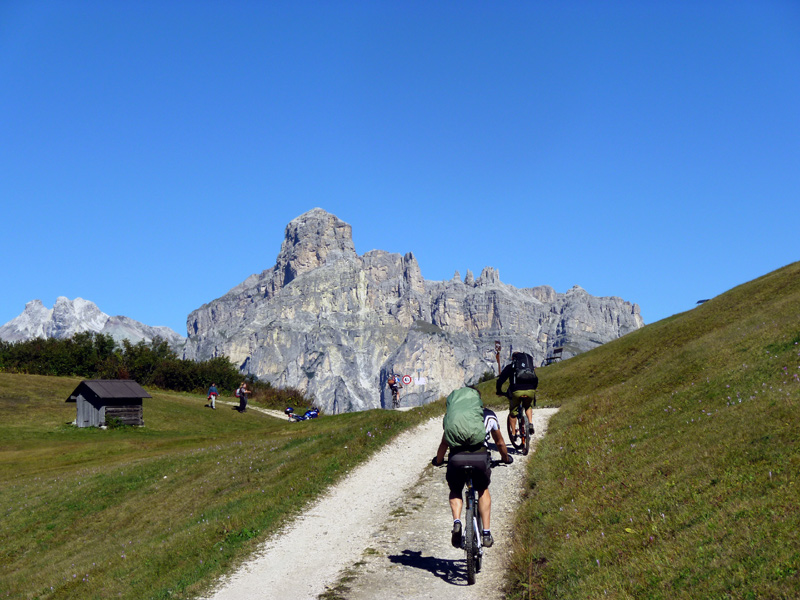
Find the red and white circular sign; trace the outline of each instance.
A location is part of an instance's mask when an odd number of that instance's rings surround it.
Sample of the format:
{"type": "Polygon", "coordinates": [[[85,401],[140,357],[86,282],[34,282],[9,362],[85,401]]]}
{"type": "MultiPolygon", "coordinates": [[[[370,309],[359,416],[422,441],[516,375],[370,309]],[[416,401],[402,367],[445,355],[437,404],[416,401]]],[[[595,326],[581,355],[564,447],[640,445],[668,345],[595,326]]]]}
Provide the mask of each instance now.
{"type": "Polygon", "coordinates": [[[412,379],[410,375],[405,375],[402,377],[402,381],[405,386],[410,385],[412,381],[412,379]]]}

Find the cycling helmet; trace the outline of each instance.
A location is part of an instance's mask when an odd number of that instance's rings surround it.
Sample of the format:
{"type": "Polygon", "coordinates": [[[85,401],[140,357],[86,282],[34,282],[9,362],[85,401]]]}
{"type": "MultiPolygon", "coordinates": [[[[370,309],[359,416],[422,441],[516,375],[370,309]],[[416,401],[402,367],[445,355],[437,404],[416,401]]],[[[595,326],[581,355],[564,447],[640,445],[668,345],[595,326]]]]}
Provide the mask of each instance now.
{"type": "Polygon", "coordinates": [[[284,412],[288,415],[292,414],[294,412],[292,407],[287,407],[284,412]]]}

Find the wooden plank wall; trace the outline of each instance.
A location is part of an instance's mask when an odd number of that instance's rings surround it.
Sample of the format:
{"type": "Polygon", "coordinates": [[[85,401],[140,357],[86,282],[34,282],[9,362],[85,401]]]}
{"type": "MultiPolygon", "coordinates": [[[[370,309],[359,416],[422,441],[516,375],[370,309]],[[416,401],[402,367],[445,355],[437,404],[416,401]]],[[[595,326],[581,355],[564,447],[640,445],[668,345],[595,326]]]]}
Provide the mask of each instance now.
{"type": "Polygon", "coordinates": [[[122,424],[140,426],[144,425],[143,418],[143,408],[141,404],[137,405],[125,405],[105,406],[104,422],[110,417],[118,418],[122,424]]]}

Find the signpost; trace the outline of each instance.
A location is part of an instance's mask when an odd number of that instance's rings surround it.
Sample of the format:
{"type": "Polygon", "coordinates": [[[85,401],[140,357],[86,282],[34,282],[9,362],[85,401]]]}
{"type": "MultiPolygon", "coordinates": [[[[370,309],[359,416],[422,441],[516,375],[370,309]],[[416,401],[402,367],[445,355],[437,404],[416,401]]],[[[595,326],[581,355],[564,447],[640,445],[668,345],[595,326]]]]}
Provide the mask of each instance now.
{"type": "Polygon", "coordinates": [[[500,359],[501,345],[500,341],[495,341],[495,353],[498,369],[498,377],[500,374],[501,370],[500,363],[500,359]]]}

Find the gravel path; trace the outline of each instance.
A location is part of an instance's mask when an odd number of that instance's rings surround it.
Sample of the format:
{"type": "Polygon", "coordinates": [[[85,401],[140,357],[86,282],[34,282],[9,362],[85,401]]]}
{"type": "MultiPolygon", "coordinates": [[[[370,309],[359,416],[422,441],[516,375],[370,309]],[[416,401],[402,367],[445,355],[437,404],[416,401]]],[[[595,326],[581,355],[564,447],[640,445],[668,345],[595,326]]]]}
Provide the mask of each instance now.
{"type": "MultiPolygon", "coordinates": [[[[508,555],[511,520],[523,481],[525,458],[516,454],[514,465],[495,467],[492,477],[492,530],[496,544],[486,551],[483,568],[475,585],[467,587],[464,553],[450,545],[451,518],[444,469],[434,469],[430,464],[442,435],[442,418],[435,418],[401,435],[368,462],[355,470],[280,534],[267,541],[251,560],[221,582],[210,600],[315,599],[321,596],[351,600],[410,598],[434,598],[438,600],[499,599],[505,560],[508,555]]],[[[555,409],[534,409],[535,439],[541,438],[555,409]]],[[[501,424],[505,424],[506,412],[498,412],[501,424]]]]}

